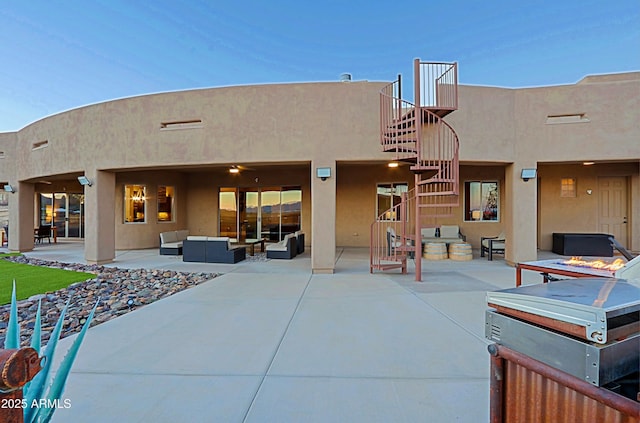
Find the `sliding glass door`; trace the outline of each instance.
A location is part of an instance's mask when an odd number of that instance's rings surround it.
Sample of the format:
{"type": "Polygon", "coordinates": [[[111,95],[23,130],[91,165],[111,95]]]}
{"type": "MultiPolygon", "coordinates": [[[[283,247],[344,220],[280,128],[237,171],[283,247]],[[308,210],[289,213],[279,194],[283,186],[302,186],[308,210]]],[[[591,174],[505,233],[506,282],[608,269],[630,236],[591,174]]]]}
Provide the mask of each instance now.
{"type": "Polygon", "coordinates": [[[259,193],[254,190],[242,190],[241,188],[239,197],[240,203],[240,233],[239,240],[243,241],[246,239],[251,239],[258,238],[259,224],[259,193]]]}
{"type": "Polygon", "coordinates": [[[237,220],[238,218],[237,213],[238,207],[237,192],[237,188],[221,188],[219,194],[219,235],[237,239],[237,220]]]}
{"type": "Polygon", "coordinates": [[[300,230],[301,224],[301,202],[302,192],[300,187],[226,188],[220,188],[219,199],[219,213],[220,219],[219,230],[220,236],[228,236],[241,242],[247,239],[255,239],[264,238],[271,241],[280,241],[284,235],[300,230]]]}
{"type": "Polygon", "coordinates": [[[50,225],[55,228],[57,237],[76,238],[84,238],[84,194],[54,193],[41,193],[39,197],[39,225],[50,225]]]}

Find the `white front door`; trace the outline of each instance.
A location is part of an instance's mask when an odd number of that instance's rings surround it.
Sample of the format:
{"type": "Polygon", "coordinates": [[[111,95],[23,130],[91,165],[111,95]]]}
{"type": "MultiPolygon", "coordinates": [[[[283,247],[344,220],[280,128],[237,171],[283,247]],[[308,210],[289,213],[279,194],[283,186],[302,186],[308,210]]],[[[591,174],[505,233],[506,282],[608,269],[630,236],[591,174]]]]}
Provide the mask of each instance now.
{"type": "Polygon", "coordinates": [[[598,200],[599,206],[598,223],[600,232],[614,235],[615,238],[622,246],[627,247],[628,208],[627,203],[627,179],[624,177],[598,177],[598,200]]]}

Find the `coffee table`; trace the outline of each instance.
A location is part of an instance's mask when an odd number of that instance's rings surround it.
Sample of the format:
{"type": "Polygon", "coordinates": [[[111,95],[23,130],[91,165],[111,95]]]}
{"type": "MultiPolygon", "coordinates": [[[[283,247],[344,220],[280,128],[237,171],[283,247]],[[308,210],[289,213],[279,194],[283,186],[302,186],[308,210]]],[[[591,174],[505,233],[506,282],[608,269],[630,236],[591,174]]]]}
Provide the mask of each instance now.
{"type": "Polygon", "coordinates": [[[260,244],[260,252],[264,252],[265,240],[264,238],[256,239],[252,238],[248,238],[244,240],[245,244],[250,247],[249,252],[249,253],[252,257],[255,253],[255,246],[256,244],[260,244]]]}

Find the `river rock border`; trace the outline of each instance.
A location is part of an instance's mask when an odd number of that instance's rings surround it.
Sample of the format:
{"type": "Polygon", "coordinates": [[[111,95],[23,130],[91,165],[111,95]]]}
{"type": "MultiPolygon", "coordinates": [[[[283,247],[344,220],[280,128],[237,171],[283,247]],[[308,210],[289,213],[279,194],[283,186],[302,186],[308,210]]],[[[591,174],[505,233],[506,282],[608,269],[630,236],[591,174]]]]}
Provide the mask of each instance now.
{"type": "MultiPolygon", "coordinates": [[[[54,262],[20,256],[10,256],[3,259],[20,263],[96,274],[95,278],[73,284],[57,291],[39,295],[18,302],[18,318],[21,328],[21,344],[27,347],[30,343],[39,299],[41,301],[42,345],[46,344],[63,308],[70,298],[69,307],[66,313],[61,338],[79,332],[96,301],[100,299],[91,326],[105,322],[163,298],[215,278],[219,274],[211,273],[192,273],[153,269],[126,269],[94,265],[54,262]]],[[[6,329],[9,319],[10,305],[0,306],[0,347],[4,345],[6,329]]]]}

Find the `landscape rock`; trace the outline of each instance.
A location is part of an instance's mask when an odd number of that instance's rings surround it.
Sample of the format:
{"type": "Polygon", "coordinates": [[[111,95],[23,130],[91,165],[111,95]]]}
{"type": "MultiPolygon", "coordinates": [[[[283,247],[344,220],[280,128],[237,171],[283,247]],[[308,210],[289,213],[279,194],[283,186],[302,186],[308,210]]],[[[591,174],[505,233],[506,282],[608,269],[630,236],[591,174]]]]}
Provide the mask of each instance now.
{"type": "MultiPolygon", "coordinates": [[[[57,291],[36,295],[24,300],[18,301],[18,318],[21,328],[21,345],[26,347],[30,344],[39,299],[41,301],[42,329],[42,346],[46,344],[63,308],[68,303],[61,339],[80,331],[96,301],[99,301],[91,326],[97,325],[161,299],[215,278],[219,274],[199,272],[195,273],[140,269],[125,269],[101,266],[53,262],[21,256],[11,256],[3,259],[19,263],[91,273],[96,277],[82,282],[75,283],[57,291]]],[[[9,318],[10,304],[0,306],[0,347],[4,346],[7,325],[9,318]]]]}

